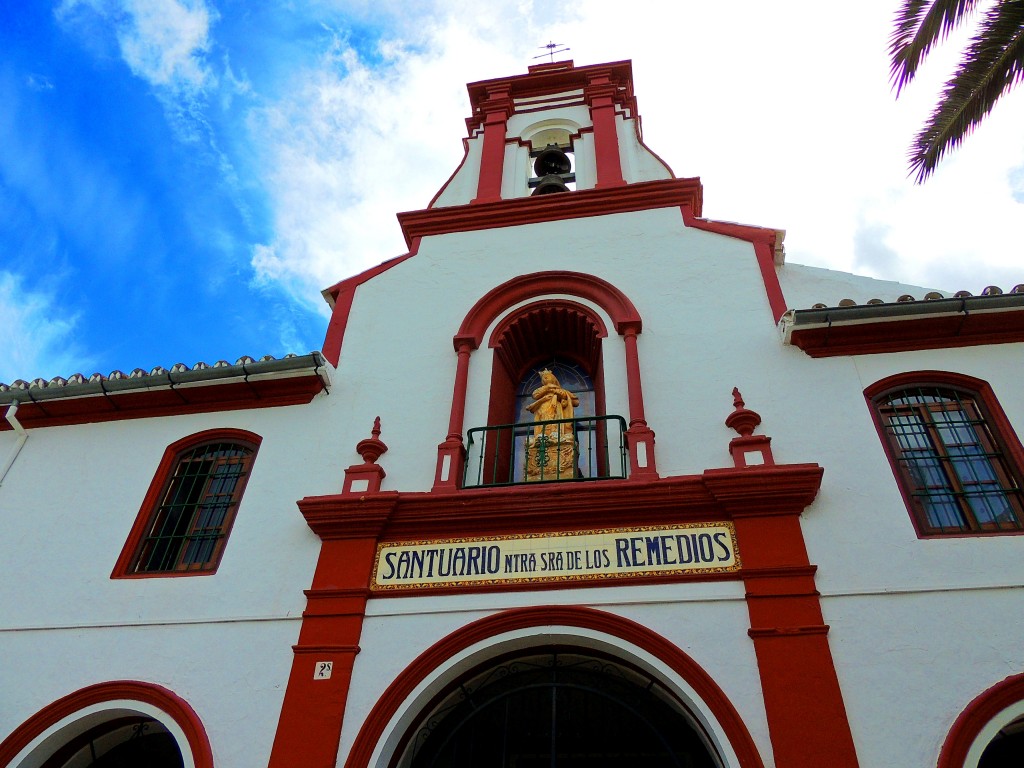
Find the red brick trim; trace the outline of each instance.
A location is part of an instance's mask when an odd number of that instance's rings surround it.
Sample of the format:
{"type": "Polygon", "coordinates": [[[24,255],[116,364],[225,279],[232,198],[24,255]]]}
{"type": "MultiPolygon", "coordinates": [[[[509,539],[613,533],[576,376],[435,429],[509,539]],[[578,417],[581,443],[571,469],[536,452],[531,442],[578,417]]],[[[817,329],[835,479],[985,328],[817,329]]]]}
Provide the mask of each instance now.
{"type": "Polygon", "coordinates": [[[13,731],[0,745],[0,765],[9,766],[18,754],[36,738],[64,718],[92,705],[110,701],[125,700],[146,703],[164,712],[184,733],[196,768],[213,768],[213,755],[208,737],[199,717],[187,702],[166,688],[150,683],[135,681],[114,681],[86,687],[70,694],[46,706],[13,731]]]}
{"type": "Polygon", "coordinates": [[[388,688],[371,711],[354,742],[344,768],[366,768],[389,722],[420,682],[435,669],[456,654],[487,639],[521,629],[561,626],[592,630],[620,639],[655,656],[690,684],[721,726],[741,764],[748,768],[761,768],[764,764],[749,732],[735,708],[724,693],[704,670],[678,647],[661,636],[634,622],[611,614],[583,607],[539,606],[506,611],[474,622],[437,642],[409,665],[388,688]]]}
{"type": "Polygon", "coordinates": [[[1016,703],[1024,701],[1024,674],[1017,674],[1006,678],[988,689],[972,700],[956,719],[945,740],[937,764],[937,768],[965,768],[965,762],[970,749],[982,730],[999,712],[1016,703]]]}
{"type": "Polygon", "coordinates": [[[166,448],[145,496],[120,554],[115,564],[110,578],[170,578],[212,575],[216,572],[234,521],[234,516],[225,521],[224,539],[216,562],[212,569],[189,571],[177,571],[146,573],[131,573],[130,567],[151,519],[165,492],[169,481],[183,452],[198,445],[218,441],[238,442],[252,448],[249,473],[239,479],[240,486],[238,490],[239,506],[261,442],[263,437],[245,430],[222,428],[203,431],[180,439],[166,448]]]}

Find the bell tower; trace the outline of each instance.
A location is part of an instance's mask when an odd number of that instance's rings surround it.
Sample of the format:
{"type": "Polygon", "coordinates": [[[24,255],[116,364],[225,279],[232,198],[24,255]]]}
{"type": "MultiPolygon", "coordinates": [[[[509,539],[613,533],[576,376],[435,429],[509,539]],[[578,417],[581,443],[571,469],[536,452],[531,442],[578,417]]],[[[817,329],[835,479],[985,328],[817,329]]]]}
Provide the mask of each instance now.
{"type": "Polygon", "coordinates": [[[638,182],[674,179],[668,166],[643,144],[633,89],[631,62],[627,61],[576,68],[571,60],[530,66],[526,75],[477,82],[468,85],[472,114],[467,120],[466,156],[460,166],[431,203],[431,208],[477,204],[540,195],[616,187],[638,182]]]}

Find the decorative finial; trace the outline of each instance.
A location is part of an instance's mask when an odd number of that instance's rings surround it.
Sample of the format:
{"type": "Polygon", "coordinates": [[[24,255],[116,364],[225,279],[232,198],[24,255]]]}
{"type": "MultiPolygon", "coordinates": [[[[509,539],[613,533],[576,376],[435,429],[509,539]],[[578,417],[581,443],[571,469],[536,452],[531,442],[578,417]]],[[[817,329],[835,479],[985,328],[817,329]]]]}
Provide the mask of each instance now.
{"type": "Polygon", "coordinates": [[[734,408],[738,410],[744,407],[745,403],[740,392],[737,387],[734,387],[732,391],[734,408]]]}
{"type": "Polygon", "coordinates": [[[380,418],[378,415],[374,421],[373,427],[371,431],[371,437],[360,441],[356,446],[356,450],[362,457],[365,463],[370,464],[374,464],[380,456],[388,450],[388,447],[378,438],[381,433],[380,418]]]}
{"type": "Polygon", "coordinates": [[[538,47],[549,51],[545,54],[533,57],[535,59],[541,58],[545,55],[549,56],[549,63],[553,63],[553,56],[557,53],[567,52],[571,50],[569,47],[557,48],[563,44],[549,41],[549,43],[538,47]]]}
{"type": "Polygon", "coordinates": [[[726,426],[735,430],[743,437],[749,437],[753,432],[754,428],[761,423],[761,418],[759,414],[754,411],[745,408],[745,404],[738,389],[734,387],[732,392],[733,398],[734,411],[726,418],[725,422],[726,426]]]}

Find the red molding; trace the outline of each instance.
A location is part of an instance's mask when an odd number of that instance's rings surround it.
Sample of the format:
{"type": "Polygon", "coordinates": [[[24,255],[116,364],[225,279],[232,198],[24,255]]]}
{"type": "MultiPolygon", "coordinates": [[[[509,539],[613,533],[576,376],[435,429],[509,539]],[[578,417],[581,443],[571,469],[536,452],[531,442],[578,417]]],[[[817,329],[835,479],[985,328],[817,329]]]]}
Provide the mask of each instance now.
{"type": "Polygon", "coordinates": [[[943,744],[937,764],[937,768],[965,768],[965,762],[971,746],[984,727],[1000,712],[1011,705],[1024,700],[1024,674],[1017,674],[1006,678],[988,689],[971,701],[956,719],[943,744]]]}
{"type": "Polygon", "coordinates": [[[683,207],[681,211],[685,226],[748,241],[754,245],[755,255],[764,285],[767,297],[775,322],[779,321],[787,309],[786,303],[774,263],[774,254],[779,233],[773,229],[754,226],[700,219],[700,212],[683,207]]]}
{"type": "Polygon", "coordinates": [[[357,288],[361,285],[415,255],[418,248],[418,242],[410,242],[410,253],[391,259],[363,272],[339,282],[323,292],[331,297],[332,311],[322,350],[324,357],[337,367],[347,323],[357,288]]]}
{"type": "MultiPolygon", "coordinates": [[[[26,429],[159,417],[308,404],[325,387],[317,374],[245,382],[182,386],[171,388],[124,392],[105,396],[71,397],[31,402],[31,389],[25,393],[26,401],[19,401],[18,419],[26,429]]],[[[0,420],[0,431],[12,429],[6,421],[0,420]]]]}
{"type": "Polygon", "coordinates": [[[657,525],[741,518],[745,516],[796,515],[814,499],[821,482],[822,469],[814,464],[711,470],[699,475],[662,478],[642,482],[618,480],[459,490],[456,495],[440,495],[428,492],[385,492],[360,496],[342,494],[301,499],[297,504],[310,527],[323,538],[364,537],[379,532],[380,541],[392,542],[454,537],[582,530],[609,527],[657,525]]]}
{"type": "Polygon", "coordinates": [[[212,569],[203,570],[143,573],[131,573],[129,569],[154,512],[160,503],[168,482],[177,465],[181,452],[195,446],[220,440],[245,443],[253,449],[249,472],[238,480],[241,486],[238,490],[239,508],[242,500],[246,483],[254,465],[262,437],[250,431],[228,428],[220,428],[195,433],[180,439],[166,448],[120,554],[115,564],[110,578],[170,578],[212,575],[216,572],[234,521],[234,516],[225,521],[224,542],[221,546],[217,562],[212,569]]]}
{"type": "Polygon", "coordinates": [[[803,328],[793,327],[790,338],[791,343],[813,358],[846,355],[872,354],[1020,342],[1024,341],[1024,310],[1008,309],[917,318],[887,319],[850,324],[803,328]]]}
{"type": "MultiPolygon", "coordinates": [[[[456,350],[461,342],[470,341],[474,349],[479,347],[488,326],[504,311],[514,305],[535,297],[550,294],[565,294],[590,300],[607,312],[615,324],[618,333],[622,334],[626,328],[632,326],[639,332],[642,326],[642,320],[634,305],[626,295],[611,283],[590,274],[568,271],[548,271],[523,275],[512,279],[494,288],[474,304],[463,321],[455,338],[456,350]]],[[[553,197],[549,195],[540,198],[553,197]]]]}
{"type": "Polygon", "coordinates": [[[411,663],[392,683],[374,706],[359,732],[346,761],[345,768],[366,768],[389,722],[419,684],[435,669],[456,654],[487,639],[518,630],[537,627],[564,626],[596,631],[622,640],[655,656],[690,684],[721,726],[741,765],[750,768],[762,768],[764,764],[750,734],[734,706],[704,669],[670,641],[635,622],[607,613],[583,607],[539,606],[511,610],[476,621],[440,640],[411,663]]]}
{"type": "Polygon", "coordinates": [[[196,768],[213,768],[213,755],[208,737],[199,717],[187,702],[169,690],[155,684],[136,681],[113,681],[86,687],[68,695],[46,706],[13,731],[0,745],[0,765],[9,766],[18,753],[37,737],[64,718],[92,705],[110,701],[123,700],[136,701],[154,706],[169,716],[185,734],[196,768]]]}
{"type": "Polygon", "coordinates": [[[681,207],[699,216],[701,212],[703,191],[699,177],[634,183],[608,188],[579,190],[564,194],[534,196],[435,208],[399,213],[398,218],[407,242],[411,245],[416,238],[458,232],[472,231],[670,207],[681,207]]]}

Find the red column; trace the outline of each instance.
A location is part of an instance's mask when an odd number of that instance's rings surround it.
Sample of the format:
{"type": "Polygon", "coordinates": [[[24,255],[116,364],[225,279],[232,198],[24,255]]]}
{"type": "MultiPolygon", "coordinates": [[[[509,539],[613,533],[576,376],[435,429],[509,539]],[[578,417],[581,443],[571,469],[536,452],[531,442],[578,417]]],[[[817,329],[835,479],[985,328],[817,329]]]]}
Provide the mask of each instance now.
{"type": "Polygon", "coordinates": [[[624,185],[622,173],[618,139],[616,129],[615,100],[618,90],[612,81],[609,73],[596,73],[590,77],[585,93],[585,97],[590,107],[594,136],[597,183],[596,188],[624,185]]]}
{"type": "Polygon", "coordinates": [[[465,455],[465,448],[462,441],[465,406],[468,387],[468,374],[470,355],[476,344],[471,336],[458,336],[453,340],[457,353],[457,365],[448,433],[444,442],[438,446],[438,454],[433,491],[453,491],[457,489],[461,480],[465,455]]]}
{"type": "Polygon", "coordinates": [[[507,126],[507,120],[512,111],[512,104],[509,84],[502,84],[492,88],[488,93],[488,99],[481,106],[484,116],[483,146],[477,196],[472,202],[476,203],[497,201],[501,199],[501,193],[507,126]]]}
{"type": "Polygon", "coordinates": [[[369,497],[346,495],[303,499],[298,505],[309,525],[323,540],[311,590],[305,592],[307,600],[297,645],[293,646],[294,658],[268,768],[335,768],[346,703],[363,620],[378,537],[397,499],[397,493],[382,493],[369,497]],[[325,662],[333,665],[330,676],[325,678],[322,671],[325,662]]]}
{"type": "Polygon", "coordinates": [[[629,412],[629,424],[627,434],[632,479],[649,479],[657,477],[657,473],[654,449],[654,433],[645,420],[644,407],[637,342],[637,336],[640,331],[640,322],[623,323],[618,329],[624,340],[629,412]]]}
{"type": "Polygon", "coordinates": [[[750,620],[748,635],[752,638],[760,676],[776,768],[802,768],[827,765],[831,768],[856,768],[858,761],[827,635],[830,628],[823,622],[819,597],[814,582],[815,567],[809,563],[800,525],[800,511],[812,501],[820,481],[820,467],[799,467],[775,469],[713,470],[703,473],[708,488],[730,513],[735,525],[750,620]],[[750,486],[763,484],[763,490],[751,497],[750,486]],[[812,485],[807,482],[815,471],[819,479],[812,485]]]}

